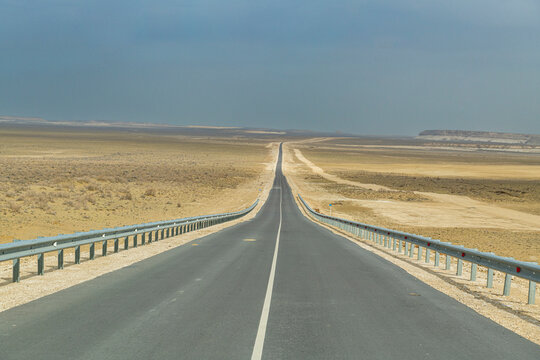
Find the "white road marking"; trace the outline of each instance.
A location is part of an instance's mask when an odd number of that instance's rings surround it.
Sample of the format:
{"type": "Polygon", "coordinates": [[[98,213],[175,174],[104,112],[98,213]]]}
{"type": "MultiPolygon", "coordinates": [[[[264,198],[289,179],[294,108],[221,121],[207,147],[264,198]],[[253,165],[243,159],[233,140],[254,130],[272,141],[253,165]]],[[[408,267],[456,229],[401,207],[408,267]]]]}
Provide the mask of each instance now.
{"type": "Polygon", "coordinates": [[[259,360],[262,358],[262,354],[264,343],[270,307],[273,289],[274,280],[280,237],[282,222],[282,191],[280,187],[280,218],[275,247],[269,278],[267,289],[265,297],[257,334],[251,358],[251,360],[259,360]]]}

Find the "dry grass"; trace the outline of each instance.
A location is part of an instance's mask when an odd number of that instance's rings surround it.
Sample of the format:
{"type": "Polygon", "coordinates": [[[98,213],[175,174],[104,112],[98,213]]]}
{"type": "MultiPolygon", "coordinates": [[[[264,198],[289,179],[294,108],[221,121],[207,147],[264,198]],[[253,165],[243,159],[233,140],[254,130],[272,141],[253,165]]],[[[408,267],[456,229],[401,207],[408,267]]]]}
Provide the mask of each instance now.
{"type": "Polygon", "coordinates": [[[87,131],[58,133],[42,130],[0,129],[0,194],[0,242],[8,242],[15,238],[25,239],[121,225],[189,216],[205,213],[236,210],[255,200],[260,186],[260,177],[270,157],[268,143],[247,139],[230,141],[226,139],[212,138],[199,139],[165,135],[121,132],[87,131]]]}
{"type": "Polygon", "coordinates": [[[424,177],[459,178],[472,179],[531,180],[536,181],[540,180],[540,155],[502,152],[471,151],[467,152],[435,149],[418,146],[411,148],[394,147],[390,145],[364,146],[337,146],[330,142],[323,142],[299,146],[306,157],[329,171],[340,170],[365,171],[371,173],[378,173],[424,177]]]}

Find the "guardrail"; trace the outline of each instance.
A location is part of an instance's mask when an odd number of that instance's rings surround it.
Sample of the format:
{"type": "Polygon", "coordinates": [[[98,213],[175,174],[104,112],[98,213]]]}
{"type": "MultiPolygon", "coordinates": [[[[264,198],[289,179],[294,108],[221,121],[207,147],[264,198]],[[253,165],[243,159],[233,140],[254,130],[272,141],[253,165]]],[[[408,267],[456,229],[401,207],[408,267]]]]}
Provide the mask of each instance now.
{"type": "Polygon", "coordinates": [[[260,201],[256,200],[251,206],[241,211],[228,213],[201,216],[119,227],[110,229],[95,230],[67,235],[61,235],[50,237],[42,237],[32,240],[14,240],[14,242],[0,245],[0,262],[13,260],[13,273],[12,282],[20,282],[20,258],[37,255],[37,275],[44,275],[44,254],[51,252],[57,252],[58,260],[58,269],[64,269],[64,250],[68,248],[75,248],[75,265],[80,263],[82,245],[89,245],[89,257],[92,261],[95,257],[95,243],[101,243],[102,251],[102,256],[107,256],[108,240],[114,240],[114,253],[119,252],[120,239],[124,239],[123,250],[129,249],[129,239],[132,238],[132,247],[138,247],[138,239],[140,235],[142,245],[163,239],[233,220],[248,214],[260,201]]]}
{"type": "Polygon", "coordinates": [[[440,262],[440,254],[445,254],[445,269],[450,271],[452,258],[456,258],[457,276],[462,275],[464,261],[471,263],[470,281],[476,281],[477,265],[487,267],[487,278],[486,287],[493,288],[493,270],[505,273],[503,296],[509,296],[512,276],[518,277],[529,280],[528,304],[535,304],[536,283],[540,281],[540,266],[533,262],[524,262],[508,257],[503,257],[458,245],[417,235],[339,218],[318,213],[309,206],[299,194],[298,196],[301,202],[307,210],[315,219],[353,234],[361,238],[372,241],[399,253],[403,253],[413,258],[416,245],[418,247],[417,256],[418,261],[422,259],[422,254],[425,254],[425,262],[430,263],[430,250],[435,251],[434,266],[438,267],[440,262]]]}

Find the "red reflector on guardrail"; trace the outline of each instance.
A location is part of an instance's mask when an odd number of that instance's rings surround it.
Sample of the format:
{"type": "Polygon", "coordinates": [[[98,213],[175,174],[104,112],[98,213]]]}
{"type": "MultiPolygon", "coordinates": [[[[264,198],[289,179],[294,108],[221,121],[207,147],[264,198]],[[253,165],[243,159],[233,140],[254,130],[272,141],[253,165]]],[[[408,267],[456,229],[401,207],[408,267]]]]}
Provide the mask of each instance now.
{"type": "Polygon", "coordinates": [[[517,267],[516,270],[518,273],[521,272],[521,268],[519,267],[517,267]]]}
{"type": "Polygon", "coordinates": [[[460,255],[463,257],[465,257],[466,254],[464,252],[460,255]]]}
{"type": "Polygon", "coordinates": [[[428,242],[427,245],[428,246],[430,246],[432,244],[428,242]]]}

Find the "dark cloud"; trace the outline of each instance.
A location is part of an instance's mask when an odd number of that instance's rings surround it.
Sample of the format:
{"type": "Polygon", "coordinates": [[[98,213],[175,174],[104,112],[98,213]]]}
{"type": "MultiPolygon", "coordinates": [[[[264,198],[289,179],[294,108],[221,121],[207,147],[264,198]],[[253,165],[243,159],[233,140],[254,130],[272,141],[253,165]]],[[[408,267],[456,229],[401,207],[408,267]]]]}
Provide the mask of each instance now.
{"type": "Polygon", "coordinates": [[[425,128],[483,129],[540,133],[540,67],[540,7],[536,0],[495,1],[481,0],[434,2],[429,0],[327,1],[124,1],[0,1],[0,114],[40,116],[50,119],[144,121],[196,124],[235,125],[346,131],[375,134],[413,134],[425,128]]]}

